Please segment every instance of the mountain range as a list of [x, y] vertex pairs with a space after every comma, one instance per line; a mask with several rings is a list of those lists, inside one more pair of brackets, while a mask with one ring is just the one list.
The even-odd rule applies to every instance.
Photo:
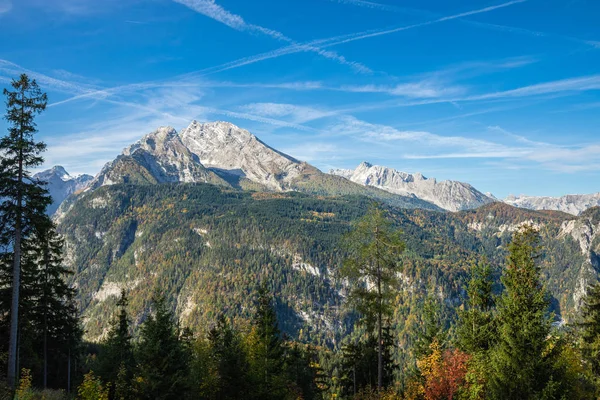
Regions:
[[330, 170], [330, 174], [338, 175], [362, 185], [374, 187], [394, 193], [407, 196], [412, 195], [435, 204], [441, 208], [450, 211], [458, 211], [477, 208], [485, 204], [491, 203], [495, 200], [478, 191], [469, 184], [455, 181], [443, 181], [439, 182], [434, 178], [426, 178], [421, 173], [411, 174], [380, 166], [375, 166], [364, 161], [354, 170], [335, 169]]
[[[327, 174], [310, 165], [272, 148], [247, 131], [227, 122], [201, 123], [194, 121], [179, 133], [173, 127], [162, 127], [148, 134], [127, 148], [114, 160], [106, 164], [95, 178], [88, 175], [72, 177], [59, 165], [36, 176], [49, 182], [49, 188], [54, 201], [49, 211], [52, 215], [63, 201], [72, 194], [87, 188], [93, 190], [101, 186], [122, 183], [147, 184], [170, 183], [210, 183], [226, 187], [249, 190], [282, 192], [291, 191], [330, 196], [360, 194], [395, 206], [453, 212], [472, 209], [500, 200], [489, 194], [484, 194], [467, 183], [455, 181], [438, 181], [434, 178], [427, 178], [419, 173], [412, 174], [385, 167], [363, 162], [355, 170], [333, 169]], [[552, 197], [510, 196], [501, 201], [514, 206], [536, 210], [556, 210], [578, 215], [588, 208], [600, 205], [600, 193], [586, 195], [570, 195], [556, 198]]]
[[[395, 315], [400, 337], [408, 335], [410, 315], [430, 292], [444, 300], [445, 316], [452, 318], [463, 299], [469, 257], [486, 257], [499, 277], [512, 233], [525, 223], [539, 227], [545, 252], [542, 261], [545, 282], [553, 297], [553, 310], [566, 321], [576, 313], [587, 285], [600, 277], [600, 208], [582, 209], [588, 204], [576, 198], [565, 199], [569, 213], [557, 211], [536, 211], [513, 207], [462, 182], [442, 181], [362, 162], [355, 170], [332, 170], [330, 174], [271, 148], [247, 131], [227, 122], [201, 123], [194, 122], [180, 132], [165, 126], [144, 136], [103, 167], [96, 176], [71, 177], [60, 166], [37, 175], [47, 180], [58, 211], [55, 215], [60, 233], [65, 237], [65, 261], [75, 272], [71, 283], [77, 287], [88, 338], [95, 340], [103, 337], [120, 289], [128, 289], [134, 326], [138, 326], [146, 317], [153, 288], [160, 286], [180, 321], [186, 326], [207, 327], [221, 311], [242, 324], [249, 316], [247, 301], [260, 282], [266, 282], [276, 297], [277, 310], [284, 332], [302, 340], [334, 346], [352, 327], [352, 317], [344, 310], [345, 288], [334, 276], [345, 255], [339, 243], [355, 219], [363, 215], [374, 198], [384, 204], [403, 233], [409, 250], [403, 260], [403, 299]], [[551, 203], [527, 206], [551, 207]]]

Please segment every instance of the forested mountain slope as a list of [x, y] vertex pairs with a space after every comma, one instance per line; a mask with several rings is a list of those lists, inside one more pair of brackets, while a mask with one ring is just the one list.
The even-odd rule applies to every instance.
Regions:
[[[134, 325], [141, 324], [148, 312], [148, 303], [155, 287], [164, 292], [183, 325], [202, 330], [214, 322], [221, 311], [235, 318], [236, 323], [243, 325], [250, 313], [249, 296], [261, 282], [267, 283], [276, 296], [278, 314], [284, 331], [300, 340], [335, 345], [351, 326], [351, 319], [343, 307], [345, 291], [335, 279], [335, 272], [345, 256], [339, 242], [352, 221], [364, 214], [371, 199], [359, 196], [325, 197], [289, 192], [270, 193], [241, 191], [208, 184], [160, 184], [156, 185], [111, 185], [86, 193], [73, 203], [69, 212], [63, 215], [59, 228], [66, 239], [67, 261], [77, 272], [73, 279], [78, 288], [88, 337], [95, 340], [103, 336], [121, 288], [128, 289]], [[416, 312], [428, 294], [441, 298], [446, 318], [451, 319], [463, 300], [469, 258], [485, 255], [499, 274], [511, 233], [525, 222], [539, 227], [544, 244], [543, 271], [548, 287], [555, 298], [554, 309], [566, 319], [577, 309], [586, 284], [598, 277], [600, 246], [600, 208], [591, 209], [578, 218], [559, 212], [542, 212], [519, 209], [500, 203], [493, 203], [472, 211], [450, 213], [389, 208], [403, 234], [408, 248], [404, 256], [403, 289], [397, 301], [395, 316], [398, 332], [404, 342], [411, 340], [411, 332], [417, 321]]]

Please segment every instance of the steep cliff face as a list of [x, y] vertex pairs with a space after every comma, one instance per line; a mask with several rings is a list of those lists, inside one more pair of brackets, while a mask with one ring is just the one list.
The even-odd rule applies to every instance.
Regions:
[[330, 171], [331, 174], [338, 175], [357, 183], [378, 188], [393, 193], [407, 196], [413, 195], [420, 199], [430, 202], [448, 211], [458, 211], [476, 208], [495, 200], [485, 195], [466, 183], [454, 181], [443, 181], [439, 182], [434, 178], [426, 178], [421, 173], [412, 174], [381, 166], [376, 166], [363, 161], [355, 170], [345, 170], [335, 169]]
[[94, 189], [104, 185], [120, 183], [149, 184], [182, 182], [187, 183], [201, 182], [227, 185], [225, 181], [218, 177], [214, 172], [207, 170], [182, 142], [176, 130], [170, 127], [163, 127], [145, 136], [137, 142], [123, 150], [122, 154], [113, 161], [107, 164], [95, 178], [90, 187]]
[[573, 267], [579, 269], [576, 279], [576, 287], [573, 293], [573, 301], [576, 307], [579, 308], [583, 298], [587, 292], [588, 286], [597, 281], [600, 274], [600, 207], [594, 207], [585, 211], [576, 219], [563, 222], [560, 229], [559, 238], [569, 238], [575, 242], [578, 246], [584, 259], [580, 266], [574, 265]]
[[272, 190], [286, 190], [294, 180], [298, 178], [309, 166], [266, 145], [249, 132], [230, 123], [224, 122], [207, 123], [203, 124], [193, 121], [188, 127], [181, 132], [181, 140], [190, 151], [197, 156], [200, 162], [207, 167], [221, 170], [230, 174], [243, 176]]

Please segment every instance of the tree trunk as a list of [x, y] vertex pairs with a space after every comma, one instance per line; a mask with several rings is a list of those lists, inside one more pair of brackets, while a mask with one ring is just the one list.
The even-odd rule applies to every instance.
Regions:
[[[14, 256], [13, 261], [12, 299], [11, 306], [11, 318], [8, 359], [8, 369], [7, 373], [8, 383], [11, 388], [15, 388], [17, 380], [17, 349], [18, 333], [19, 311], [20, 283], [21, 261], [21, 242], [22, 228], [21, 224], [22, 216], [22, 203], [23, 160], [22, 148], [23, 136], [23, 128], [21, 128], [19, 159], [17, 189], [17, 196], [15, 230], [13, 249]], [[22, 105], [22, 115], [25, 113]]]
[[383, 384], [383, 356], [382, 333], [382, 314], [380, 309], [378, 316], [378, 391], [380, 392], [382, 388]]
[[20, 265], [21, 251], [20, 253], [21, 242], [20, 221], [17, 221], [16, 227], [14, 247], [13, 276], [12, 285], [11, 319], [9, 345], [8, 364], [8, 383], [11, 388], [15, 388], [16, 384], [17, 370], [16, 372], [17, 362], [17, 351], [18, 329], [19, 296], [20, 286]]
[[68, 362], [67, 369], [68, 367], [67, 376], [67, 393], [71, 393], [71, 350], [70, 345], [69, 343], [68, 358]]
[[382, 308], [383, 304], [381, 282], [382, 279], [381, 274], [379, 247], [378, 237], [379, 231], [378, 225], [375, 230], [376, 250], [377, 279], [378, 303], [379, 301], [378, 308], [377, 322], [378, 334], [378, 392], [380, 393], [382, 389], [383, 383], [383, 360], [382, 331]]

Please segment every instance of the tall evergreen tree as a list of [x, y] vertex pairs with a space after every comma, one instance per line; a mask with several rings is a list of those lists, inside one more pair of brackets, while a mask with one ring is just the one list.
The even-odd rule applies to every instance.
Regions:
[[136, 356], [138, 363], [137, 372], [135, 380], [135, 388], [138, 399], [177, 400], [185, 398], [189, 390], [190, 350], [180, 334], [180, 330], [173, 320], [172, 316], [167, 307], [164, 297], [156, 294], [153, 299], [154, 312], [142, 326], [139, 345]]
[[8, 123], [8, 134], [0, 140], [0, 152], [3, 156], [0, 164], [0, 244], [11, 256], [12, 271], [10, 286], [12, 290], [11, 296], [7, 378], [9, 385], [15, 387], [17, 372], [17, 344], [19, 332], [19, 319], [21, 279], [21, 263], [23, 255], [23, 243], [31, 234], [36, 220], [44, 213], [51, 200], [46, 191], [39, 183], [32, 180], [29, 170], [42, 164], [43, 159], [40, 155], [45, 149], [45, 143], [35, 141], [34, 135], [37, 131], [34, 117], [45, 109], [47, 102], [46, 94], [42, 93], [35, 80], [31, 80], [27, 75], [22, 74], [19, 79], [11, 82], [12, 90], [4, 89], [3, 93], [7, 97], [5, 118]]
[[459, 317], [457, 331], [457, 343], [459, 348], [463, 351], [470, 354], [486, 351], [491, 347], [495, 336], [492, 312], [494, 305], [494, 300], [492, 291], [493, 283], [492, 270], [488, 263], [482, 261], [480, 262], [473, 262], [471, 266], [471, 278], [467, 290], [468, 298], [466, 302], [466, 309], [459, 312]]
[[248, 367], [240, 338], [222, 314], [218, 319], [216, 326], [211, 329], [208, 335], [208, 339], [210, 344], [210, 352], [211, 360], [216, 371], [217, 381], [214, 388], [215, 398], [221, 400], [232, 400], [242, 398], [247, 394], [248, 386], [246, 381], [247, 379]]
[[425, 298], [423, 305], [422, 320], [420, 328], [416, 335], [416, 340], [414, 348], [414, 356], [418, 359], [430, 354], [431, 350], [431, 345], [435, 340], [442, 349], [446, 347], [446, 333], [441, 324], [442, 317], [441, 314], [441, 307], [438, 301], [432, 297]]
[[586, 295], [581, 312], [582, 316], [582, 320], [579, 324], [579, 331], [581, 335], [582, 347], [583, 355], [591, 370], [595, 379], [595, 383], [598, 391], [598, 395], [600, 395], [600, 282], [590, 286]]
[[133, 376], [135, 365], [132, 337], [130, 333], [130, 323], [127, 311], [128, 302], [125, 290], [122, 290], [120, 299], [117, 303], [118, 311], [118, 316], [113, 322], [110, 330], [103, 344], [103, 347], [99, 359], [98, 371], [97, 372], [104, 382], [110, 383], [111, 391], [111, 398], [124, 398], [128, 397], [126, 393], [117, 393], [118, 388], [122, 392], [127, 389], [127, 385], [116, 383], [130, 383]]
[[378, 390], [382, 389], [384, 376], [384, 347], [383, 328], [384, 318], [393, 312], [392, 301], [399, 285], [397, 274], [401, 271], [400, 254], [404, 249], [404, 244], [400, 238], [400, 232], [394, 230], [382, 209], [376, 206], [372, 206], [364, 217], [355, 223], [353, 229], [345, 238], [349, 255], [339, 272], [339, 277], [344, 280], [348, 280], [350, 287], [349, 299], [363, 318], [369, 330], [376, 329], [378, 362], [377, 383]]
[[38, 336], [41, 336], [41, 342], [43, 357], [43, 387], [48, 387], [48, 374], [49, 354], [50, 350], [55, 350], [52, 359], [56, 360], [60, 356], [66, 358], [70, 350], [78, 344], [82, 335], [74, 300], [76, 292], [66, 281], [67, 277], [74, 272], [63, 266], [63, 240], [56, 231], [55, 224], [47, 217], [45, 221], [37, 226], [35, 238], [37, 263], [35, 263], [35, 273], [38, 277], [34, 280], [33, 311], [31, 318], [37, 326]]
[[522, 400], [540, 398], [554, 398], [553, 388], [555, 384], [552, 379], [553, 355], [548, 338], [551, 330], [551, 317], [549, 313], [549, 301], [548, 296], [540, 281], [540, 268], [537, 262], [540, 252], [538, 231], [530, 226], [525, 226], [519, 231], [515, 232], [509, 248], [508, 264], [504, 271], [502, 279], [505, 289], [499, 301], [497, 314], [498, 332], [498, 342], [492, 353], [492, 372], [490, 379], [491, 398], [506, 400]]
[[276, 313], [272, 303], [272, 297], [265, 287], [261, 287], [258, 292], [258, 297], [253, 322], [253, 326], [248, 338], [250, 370], [254, 381], [254, 397], [260, 399], [278, 399], [283, 397], [286, 392], [285, 378], [283, 369], [284, 363], [284, 353], [283, 342], [279, 328]]

